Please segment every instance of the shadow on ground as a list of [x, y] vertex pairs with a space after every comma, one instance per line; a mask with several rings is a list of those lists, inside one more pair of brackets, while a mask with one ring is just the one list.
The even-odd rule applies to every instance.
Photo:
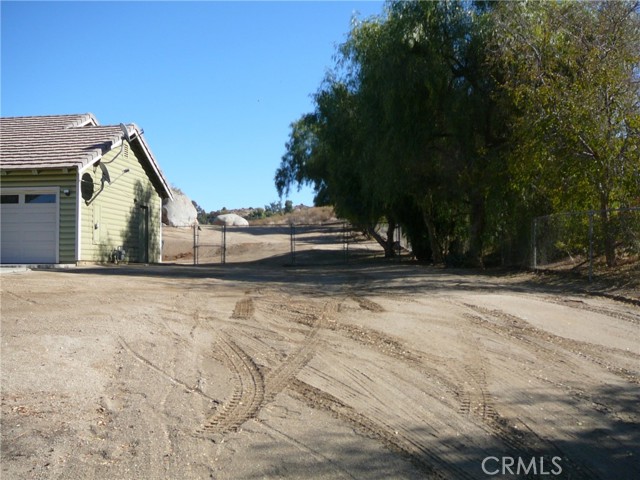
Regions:
[[135, 265], [137, 264], [87, 267], [59, 270], [66, 274], [86, 274], [199, 280], [217, 279], [241, 283], [269, 283], [288, 286], [294, 288], [314, 288], [319, 296], [324, 292], [334, 294], [337, 290], [356, 287], [365, 293], [419, 293], [457, 291], [498, 292], [535, 292], [559, 294], [587, 294], [601, 295], [640, 305], [640, 301], [633, 296], [617, 293], [615, 285], [590, 283], [581, 278], [547, 273], [535, 274], [524, 270], [510, 269], [498, 269], [480, 270], [434, 267], [406, 260], [375, 258], [366, 255], [354, 256], [346, 263], [343, 251], [327, 250], [297, 252], [294, 265], [290, 254], [284, 254], [257, 261], [193, 265], [175, 264]]
[[[344, 421], [360, 434], [383, 443], [389, 450], [412, 464], [416, 471], [414, 476], [404, 471], [400, 478], [476, 479], [550, 478], [555, 479], [623, 479], [640, 478], [640, 427], [637, 410], [638, 386], [629, 385], [624, 387], [605, 386], [590, 394], [588, 401], [604, 402], [608, 408], [595, 408], [592, 415], [597, 419], [598, 428], [584, 428], [570, 440], [542, 438], [532, 430], [510, 428], [505, 420], [500, 427], [486, 425], [489, 435], [483, 438], [438, 436], [427, 426], [416, 426], [400, 432], [391, 432], [376, 424], [375, 419], [367, 419], [359, 415], [349, 415], [325, 405], [309, 404], [313, 408], [323, 408], [338, 419]], [[341, 436], [324, 432], [306, 432], [295, 439], [295, 443], [304, 448], [292, 448], [289, 443], [276, 441], [283, 433], [277, 432], [251, 444], [251, 457], [260, 461], [255, 472], [248, 471], [246, 478], [334, 478], [339, 471], [349, 478], [383, 479], [400, 477], [393, 462], [379, 458], [380, 454], [369, 449], [366, 443], [359, 443]], [[567, 396], [541, 393], [532, 395], [527, 391], [527, 407], [545, 406], [551, 403], [570, 409], [575, 407], [575, 399]], [[338, 452], [326, 457], [316, 445], [340, 445]], [[269, 433], [269, 424], [261, 424]], [[558, 425], [559, 430], [567, 426]], [[430, 439], [421, 442], [416, 439]]]

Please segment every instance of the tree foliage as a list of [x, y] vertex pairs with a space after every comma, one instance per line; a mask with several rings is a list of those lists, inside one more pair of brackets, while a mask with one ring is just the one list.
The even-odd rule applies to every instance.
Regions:
[[[515, 172], [525, 184], [537, 188], [549, 201], [553, 209], [592, 209], [601, 211], [604, 231], [609, 231], [607, 209], [628, 205], [638, 198], [638, 176], [640, 161], [640, 106], [639, 102], [640, 28], [637, 3], [611, 1], [571, 3], [534, 2], [499, 5], [495, 12], [496, 34], [494, 40], [495, 59], [502, 65], [505, 75], [503, 86], [513, 100], [518, 113], [515, 123], [519, 140], [518, 153], [524, 160]], [[606, 252], [609, 265], [616, 263], [612, 237], [608, 235]]]
[[439, 262], [483, 264], [486, 259], [513, 251], [528, 238], [531, 216], [575, 208], [609, 208], [638, 200], [639, 57], [638, 4], [626, 2], [449, 2], [392, 1], [386, 4], [384, 16], [354, 23], [347, 40], [339, 49], [338, 61], [315, 95], [315, 110], [293, 123], [289, 142], [276, 176], [276, 187], [281, 195], [294, 185], [312, 184], [318, 204], [332, 204], [340, 216], [369, 227], [383, 219], [403, 227], [418, 258]]

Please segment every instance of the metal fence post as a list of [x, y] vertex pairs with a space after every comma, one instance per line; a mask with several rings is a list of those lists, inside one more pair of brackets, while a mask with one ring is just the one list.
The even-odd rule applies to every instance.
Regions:
[[196, 222], [193, 226], [193, 264], [196, 265], [198, 264], [198, 228], [199, 228], [197, 223]]
[[343, 221], [343, 229], [342, 233], [343, 241], [343, 247], [344, 263], [347, 264], [349, 263], [349, 257], [348, 259], [349, 254], [348, 245], [348, 238], [347, 223]]
[[534, 218], [532, 228], [532, 235], [531, 239], [532, 243], [532, 265], [534, 272], [537, 268], [537, 253], [536, 238], [537, 222], [537, 218]]
[[222, 238], [221, 259], [221, 263], [226, 265], [226, 224], [223, 224], [222, 234]]
[[594, 212], [589, 210], [589, 273], [588, 278], [590, 283], [592, 281], [593, 273], [593, 218]]
[[292, 265], [295, 265], [296, 261], [295, 254], [295, 224], [291, 223], [290, 226], [290, 249], [291, 255]]

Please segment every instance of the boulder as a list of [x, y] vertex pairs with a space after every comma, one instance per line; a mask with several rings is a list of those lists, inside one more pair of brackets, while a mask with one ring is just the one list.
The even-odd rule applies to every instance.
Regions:
[[180, 192], [172, 191], [173, 195], [173, 200], [166, 199], [163, 201], [162, 216], [162, 222], [167, 225], [174, 227], [190, 227], [197, 223], [197, 212], [191, 200], [184, 194]]
[[242, 217], [233, 213], [228, 214], [223, 214], [216, 217], [213, 223], [216, 225], [237, 226], [248, 226], [249, 222]]

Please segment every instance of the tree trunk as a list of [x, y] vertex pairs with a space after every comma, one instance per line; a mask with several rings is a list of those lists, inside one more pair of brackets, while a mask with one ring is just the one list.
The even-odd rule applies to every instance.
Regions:
[[483, 238], [485, 227], [485, 221], [486, 217], [485, 212], [485, 202], [482, 195], [476, 195], [472, 200], [471, 210], [470, 241], [469, 259], [474, 266], [479, 267], [483, 267]]
[[436, 228], [434, 223], [428, 214], [424, 211], [423, 216], [428, 235], [430, 245], [432, 253], [432, 259], [433, 263], [440, 264], [444, 262], [444, 259], [442, 250], [437, 239], [437, 233]]
[[389, 218], [388, 223], [387, 237], [385, 247], [384, 246], [385, 252], [385, 258], [392, 258], [396, 255], [395, 248], [395, 241], [394, 243], [395, 231], [397, 226], [395, 220]]
[[396, 223], [391, 219], [388, 224], [387, 236], [386, 238], [380, 235], [375, 229], [375, 227], [368, 226], [366, 230], [368, 234], [376, 240], [384, 250], [385, 254], [385, 258], [391, 258], [395, 255], [394, 242], [394, 232], [396, 227]]

